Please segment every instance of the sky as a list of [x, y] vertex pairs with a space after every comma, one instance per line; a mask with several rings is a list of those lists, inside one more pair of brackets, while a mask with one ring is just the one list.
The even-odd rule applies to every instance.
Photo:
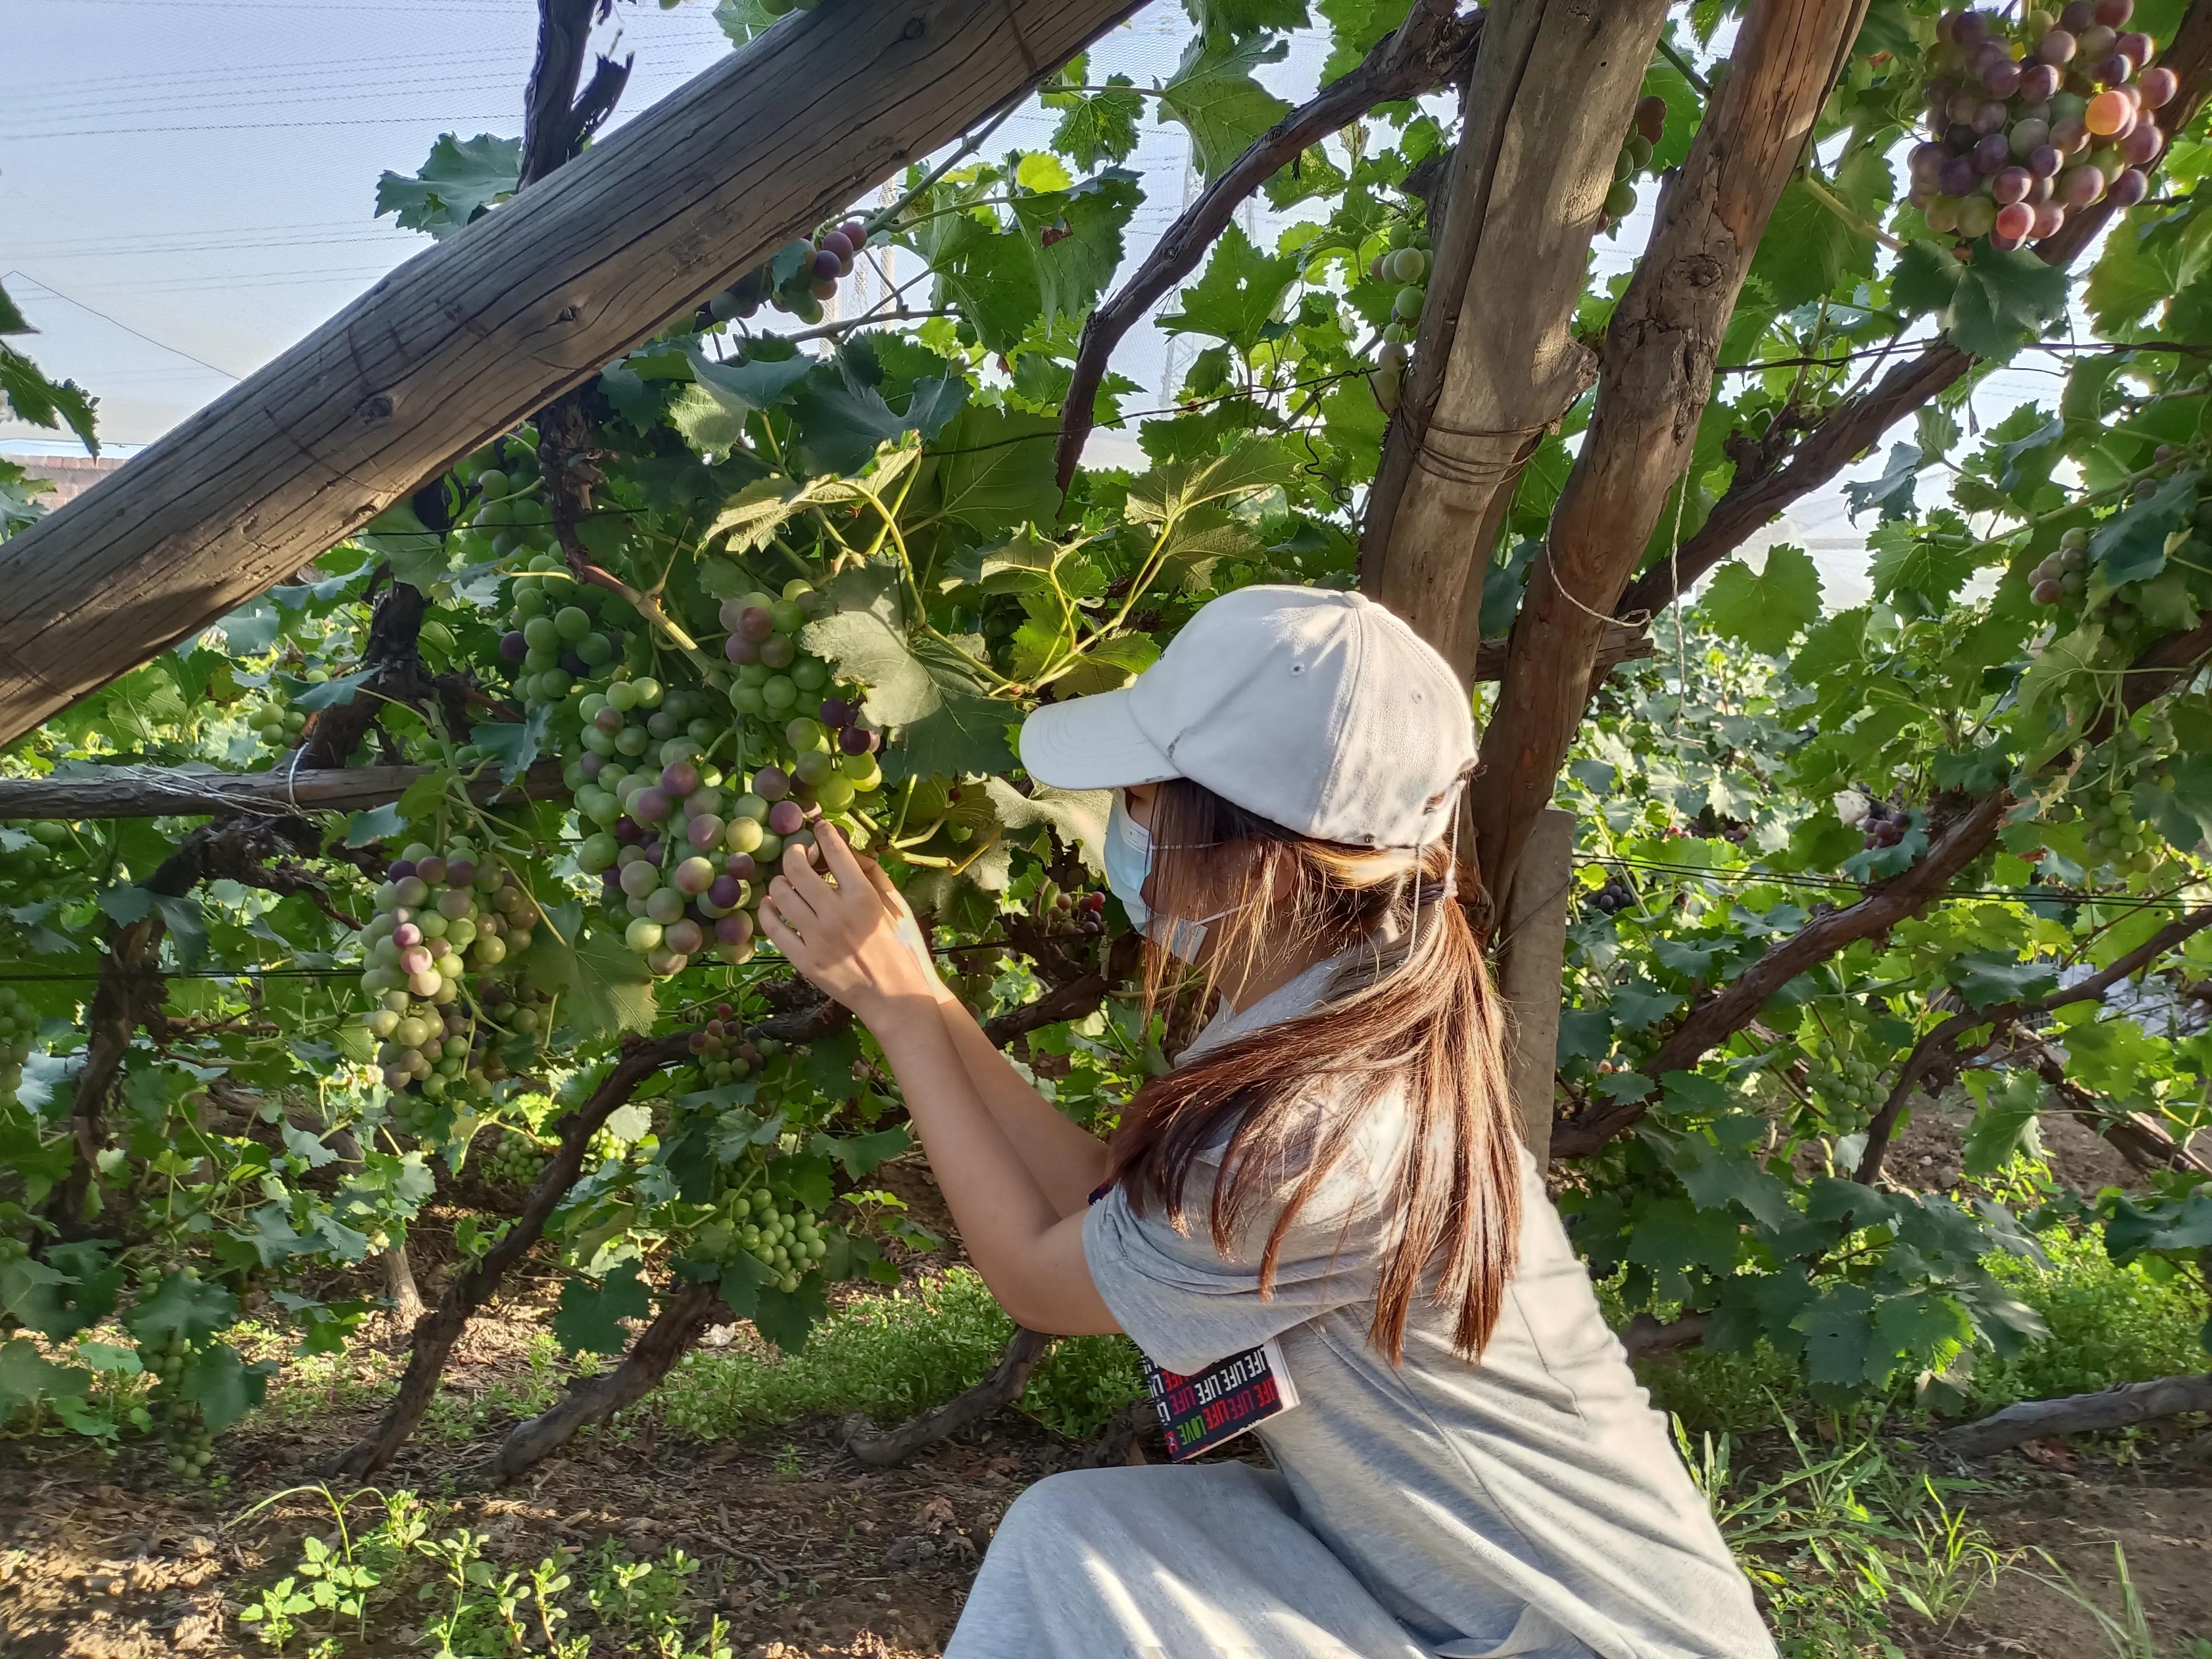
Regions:
[[[375, 181], [384, 169], [413, 173], [441, 131], [518, 135], [537, 13], [528, 0], [8, 0], [11, 97], [0, 109], [0, 280], [41, 333], [17, 343], [55, 377], [71, 377], [100, 397], [104, 441], [127, 455], [254, 372], [428, 242], [372, 216]], [[636, 58], [617, 125], [636, 116], [731, 49], [706, 0], [662, 8], [624, 3], [598, 40]], [[1821, 568], [1831, 605], [1852, 604], [1865, 594], [1863, 534], [1845, 519], [1839, 487], [1806, 500], [1759, 540], [1806, 545]], [[1159, 236], [1198, 185], [1182, 128], [1148, 124], [1130, 166], [1144, 173], [1146, 198], [1130, 228], [1125, 272]], [[1157, 0], [1092, 50], [1091, 79], [1120, 70], [1146, 86], [1170, 76], [1189, 27], [1176, 0]], [[1148, 326], [1132, 332], [1114, 364], [1157, 398], [1174, 368], [1169, 341]], [[1279, 94], [1297, 101], [1314, 90], [1323, 46], [1316, 31], [1261, 74]], [[1057, 117], [1032, 104], [1004, 125], [990, 149], [1040, 147]], [[1977, 399], [1985, 424], [2024, 397], [2050, 391], [2028, 371], [2002, 377]], [[1626, 269], [1649, 229], [1646, 207], [1598, 251], [1601, 273]], [[0, 447], [19, 454], [76, 450], [21, 424], [0, 423]], [[1101, 433], [1095, 459], [1126, 459], [1131, 440]], [[1254, 209], [1247, 225], [1267, 240], [1289, 219]]]

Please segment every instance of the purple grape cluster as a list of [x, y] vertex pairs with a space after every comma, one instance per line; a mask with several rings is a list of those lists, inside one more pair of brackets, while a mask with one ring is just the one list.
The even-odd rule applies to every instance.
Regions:
[[799, 239], [779, 252], [796, 252], [793, 274], [781, 284], [775, 280], [773, 264], [764, 264], [750, 270], [707, 303], [700, 325], [753, 317], [764, 302], [812, 325], [822, 320], [823, 303], [836, 294], [838, 280], [851, 272], [859, 252], [867, 245], [868, 233], [866, 224], [855, 216], [814, 239]]
[[1936, 233], [1972, 239], [1986, 235], [2002, 251], [2039, 241], [2059, 232], [2069, 215], [2106, 200], [2124, 209], [2148, 193], [2148, 175], [2166, 143], [2152, 114], [2177, 95], [2179, 82], [2172, 70], [2150, 66], [2157, 47], [2148, 34], [2123, 28], [2133, 15], [2134, 0], [2071, 0], [2058, 14], [2031, 8], [2015, 25], [2001, 13], [1961, 9], [1941, 18], [1924, 92], [1929, 138], [1911, 152], [1911, 200]]
[[1863, 848], [1868, 850], [1893, 847], [1900, 843], [1911, 826], [1910, 816], [1905, 810], [1887, 801], [1877, 799], [1871, 801], [1865, 817], [1861, 823]]

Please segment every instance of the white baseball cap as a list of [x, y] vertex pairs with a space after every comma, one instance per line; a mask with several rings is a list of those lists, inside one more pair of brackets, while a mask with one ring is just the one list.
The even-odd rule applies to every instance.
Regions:
[[1357, 593], [1284, 586], [1253, 586], [1218, 597], [1199, 610], [1157, 661], [1127, 688], [1037, 708], [1021, 728], [1023, 764], [1039, 782], [1066, 789], [1116, 788], [1186, 777], [1237, 805], [1306, 837], [1356, 846], [1407, 848], [1425, 845], [1447, 831], [1459, 784], [1476, 760], [1470, 699], [1443, 659], [1395, 615]]

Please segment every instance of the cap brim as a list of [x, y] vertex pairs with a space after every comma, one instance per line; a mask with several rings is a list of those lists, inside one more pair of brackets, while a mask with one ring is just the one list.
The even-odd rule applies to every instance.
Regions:
[[1181, 775], [1170, 757], [1146, 735], [1135, 719], [1128, 689], [1098, 693], [1038, 708], [1027, 716], [1018, 741], [1024, 766], [1035, 780], [1049, 787], [1072, 790], [1120, 788], [1165, 781]]

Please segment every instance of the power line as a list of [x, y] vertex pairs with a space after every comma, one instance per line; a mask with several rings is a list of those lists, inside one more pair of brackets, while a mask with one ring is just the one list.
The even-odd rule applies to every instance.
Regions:
[[185, 358], [234, 382], [243, 378], [192, 354], [163, 342], [44, 283], [16, 269], [5, 275], [29, 283], [87, 313], [162, 349]]
[[391, 126], [450, 126], [457, 123], [513, 123], [519, 118], [514, 110], [495, 113], [459, 116], [430, 114], [386, 118], [361, 118], [343, 120], [221, 124], [76, 130], [4, 135], [9, 143], [25, 143], [56, 139], [112, 136], [132, 136], [257, 131], [350, 129]]

